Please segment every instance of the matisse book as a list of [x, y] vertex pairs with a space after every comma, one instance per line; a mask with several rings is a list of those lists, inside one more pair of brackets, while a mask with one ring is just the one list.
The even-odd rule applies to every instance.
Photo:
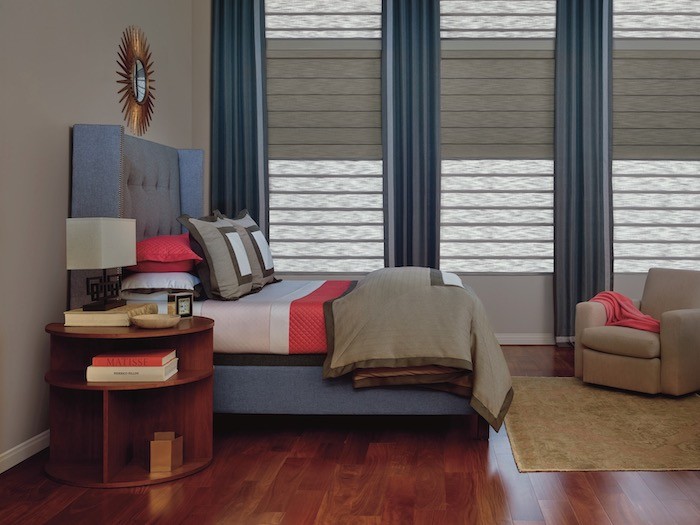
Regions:
[[140, 352], [122, 353], [106, 353], [97, 355], [92, 358], [92, 366], [108, 367], [121, 366], [131, 367], [146, 366], [163, 366], [171, 360], [176, 357], [176, 351], [173, 349], [165, 349], [163, 350], [157, 350]]
[[127, 382], [131, 381], [140, 382], [149, 382], [164, 381], [177, 374], [177, 365], [178, 359], [174, 358], [164, 365], [158, 366], [88, 366], [86, 370], [86, 380], [89, 382]]

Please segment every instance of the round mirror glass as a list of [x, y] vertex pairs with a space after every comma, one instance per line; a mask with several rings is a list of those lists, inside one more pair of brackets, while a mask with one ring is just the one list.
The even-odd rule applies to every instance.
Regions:
[[132, 75], [132, 86], [134, 97], [138, 103], [142, 103], [146, 97], [146, 72], [143, 63], [137, 58], [134, 63]]

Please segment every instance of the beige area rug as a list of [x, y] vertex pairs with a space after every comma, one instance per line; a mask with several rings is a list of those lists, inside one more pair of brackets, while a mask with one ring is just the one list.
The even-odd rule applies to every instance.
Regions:
[[505, 421], [515, 460], [521, 472], [547, 471], [668, 470], [700, 470], [700, 396], [694, 394], [678, 398], [629, 393], [586, 384], [575, 378], [531, 377], [513, 377], [514, 398]]

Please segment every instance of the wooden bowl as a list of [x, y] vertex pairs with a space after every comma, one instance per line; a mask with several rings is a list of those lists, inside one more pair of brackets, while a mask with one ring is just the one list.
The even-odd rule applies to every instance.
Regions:
[[149, 329], [159, 329], [172, 327], [178, 324], [180, 320], [180, 315], [164, 314], [144, 314], [132, 317], [131, 320], [136, 326]]

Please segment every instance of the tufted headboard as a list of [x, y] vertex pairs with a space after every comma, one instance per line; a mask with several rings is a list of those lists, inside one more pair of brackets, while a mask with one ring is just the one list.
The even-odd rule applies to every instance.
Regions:
[[[71, 217], [119, 217], [136, 219], [137, 240], [159, 235], [182, 233], [181, 227], [176, 218], [185, 212], [192, 216], [201, 216], [203, 208], [203, 150], [178, 149], [124, 134], [124, 127], [117, 125], [99, 125], [77, 124], [73, 126], [72, 141]], [[86, 272], [72, 271], [70, 283], [70, 306], [75, 307], [87, 302], [84, 281]]]

